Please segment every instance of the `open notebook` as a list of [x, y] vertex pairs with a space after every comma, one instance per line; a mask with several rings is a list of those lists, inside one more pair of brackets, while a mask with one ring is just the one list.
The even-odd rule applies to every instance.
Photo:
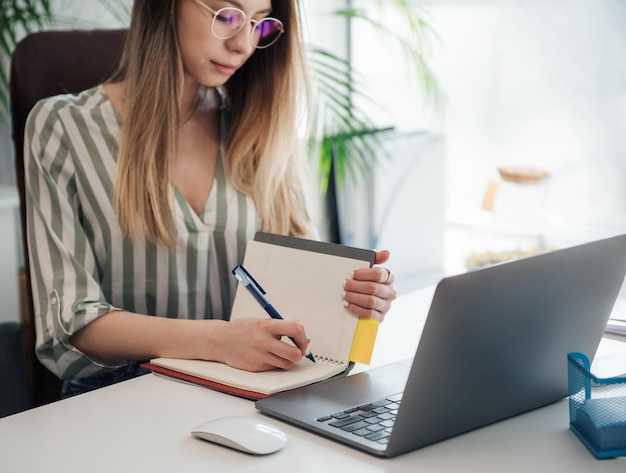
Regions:
[[[378, 322], [370, 320], [361, 320], [348, 313], [343, 305], [341, 294], [343, 283], [355, 269], [372, 266], [375, 255], [373, 251], [316, 241], [275, 235], [260, 232], [248, 243], [243, 264], [265, 291], [272, 304], [285, 319], [294, 319], [302, 322], [311, 341], [309, 347], [316, 360], [316, 364], [304, 357], [293, 369], [287, 371], [279, 370], [255, 373], [233, 368], [221, 363], [198, 360], [157, 358], [144, 365], [153, 371], [211, 387], [247, 398], [255, 399], [314, 383], [348, 371], [352, 362], [369, 363], [375, 342]], [[231, 320], [249, 317], [269, 317], [245, 287], [238, 286], [231, 314]]]

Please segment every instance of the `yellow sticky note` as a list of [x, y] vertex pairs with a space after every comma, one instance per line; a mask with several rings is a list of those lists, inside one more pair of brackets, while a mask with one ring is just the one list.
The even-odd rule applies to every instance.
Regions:
[[379, 321], [371, 319], [359, 319], [355, 333], [350, 353], [349, 360], [355, 362], [366, 364], [370, 364], [376, 338], [379, 325]]

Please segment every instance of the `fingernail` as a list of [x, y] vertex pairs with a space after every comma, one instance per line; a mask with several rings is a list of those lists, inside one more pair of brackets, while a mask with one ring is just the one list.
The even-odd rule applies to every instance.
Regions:
[[347, 281], [348, 280], [344, 280], [342, 284], [343, 287], [345, 288]]
[[343, 291], [341, 293], [341, 298], [344, 299], [345, 299], [346, 293], [347, 292]]
[[347, 307], [349, 304], [349, 302], [345, 300], [342, 301], [344, 307]]

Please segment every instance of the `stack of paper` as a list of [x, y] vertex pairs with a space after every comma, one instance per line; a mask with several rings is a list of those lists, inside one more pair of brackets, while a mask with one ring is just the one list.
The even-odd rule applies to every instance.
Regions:
[[605, 332], [606, 333], [617, 335], [624, 336], [626, 337], [626, 301], [623, 297], [619, 297], [616, 301], [612, 312], [606, 327]]
[[626, 336], [626, 318], [611, 317], [608, 322], [605, 331], [606, 333], [615, 334], [623, 336]]

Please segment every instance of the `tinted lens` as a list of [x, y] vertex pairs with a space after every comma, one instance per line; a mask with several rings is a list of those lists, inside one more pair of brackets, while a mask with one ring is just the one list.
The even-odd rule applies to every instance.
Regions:
[[252, 41], [255, 46], [260, 47], [266, 47], [274, 43], [282, 33], [282, 23], [278, 20], [271, 18], [261, 20], [257, 23], [252, 34]]
[[245, 21], [245, 16], [242, 11], [234, 8], [223, 8], [218, 11], [214, 18], [212, 25], [214, 35], [219, 38], [224, 39], [228, 38], [236, 34], [242, 27]]

